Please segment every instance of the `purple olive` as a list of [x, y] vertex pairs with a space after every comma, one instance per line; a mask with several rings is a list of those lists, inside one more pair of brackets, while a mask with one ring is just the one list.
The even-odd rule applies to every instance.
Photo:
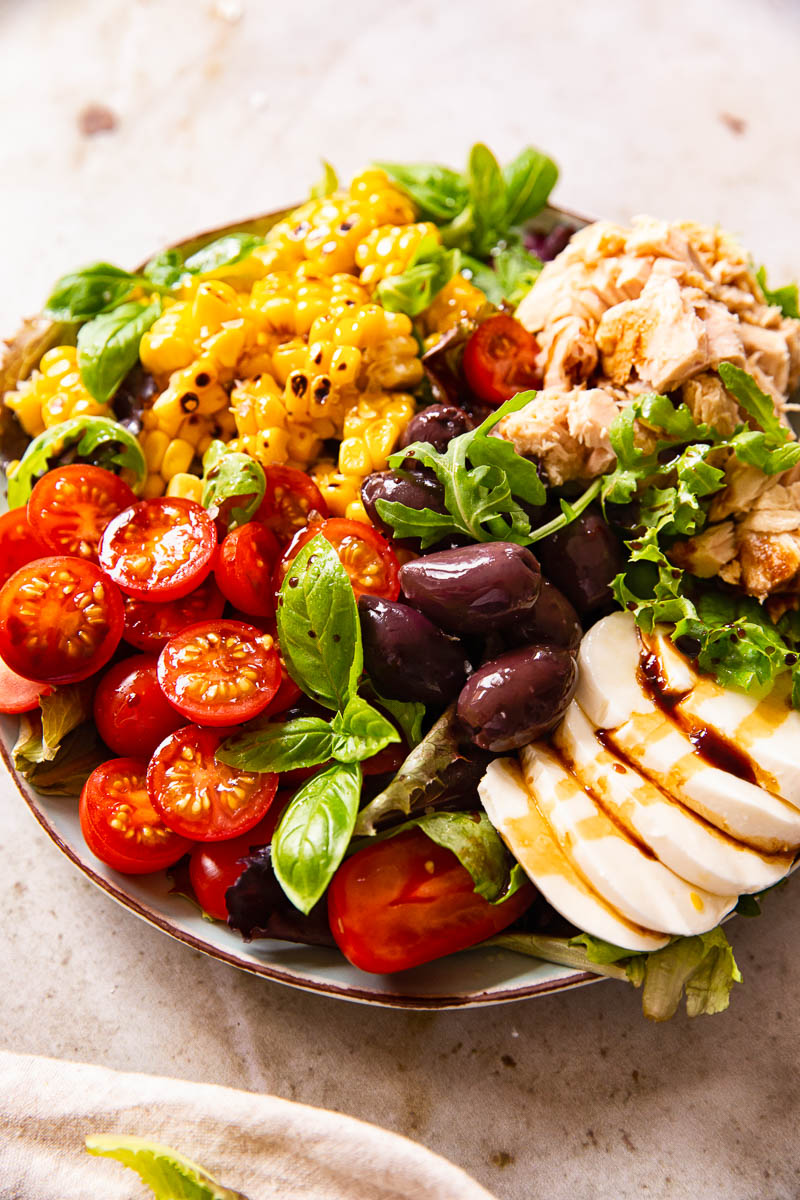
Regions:
[[529, 612], [536, 603], [542, 581], [538, 561], [528, 549], [509, 542], [494, 542], [467, 546], [430, 554], [404, 565], [400, 572], [401, 588], [407, 600], [439, 626], [454, 633], [484, 633], [513, 622], [520, 614]]
[[548, 644], [577, 652], [582, 636], [582, 628], [574, 607], [562, 592], [544, 578], [535, 606], [530, 612], [522, 615], [503, 631], [504, 640], [512, 645]]
[[446, 634], [420, 613], [407, 605], [364, 594], [360, 597], [358, 605], [364, 652], [365, 669], [380, 693], [390, 699], [413, 701], [444, 707], [457, 696], [471, 667], [460, 642]]
[[608, 604], [612, 599], [610, 584], [617, 574], [624, 569], [624, 558], [619, 541], [596, 509], [589, 508], [565, 528], [535, 544], [544, 573], [567, 597], [582, 616]]
[[437, 512], [446, 512], [443, 489], [431, 472], [420, 470], [386, 470], [368, 475], [362, 484], [361, 497], [367, 514], [374, 525], [391, 537], [393, 530], [380, 517], [376, 508], [376, 500], [383, 499], [401, 503], [413, 509], [430, 508]]
[[549, 732], [560, 720], [572, 698], [577, 682], [577, 666], [573, 655], [564, 648], [536, 645], [510, 651], [487, 663], [472, 675], [460, 693], [457, 710], [459, 717], [469, 729], [473, 742], [479, 747], [494, 752], [503, 752], [517, 748]]
[[428, 406], [416, 414], [409, 423], [401, 440], [401, 446], [405, 448], [416, 442], [428, 442], [438, 451], [443, 452], [452, 439], [474, 428], [474, 421], [464, 410], [454, 405], [437, 403]]

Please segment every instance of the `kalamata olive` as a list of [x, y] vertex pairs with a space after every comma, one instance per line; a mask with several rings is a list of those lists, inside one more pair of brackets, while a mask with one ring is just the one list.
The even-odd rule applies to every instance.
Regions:
[[380, 693], [390, 699], [413, 701], [444, 707], [457, 696], [471, 667], [460, 642], [446, 634], [423, 615], [407, 605], [364, 594], [358, 604], [364, 652], [365, 669]]
[[495, 752], [503, 752], [517, 748], [550, 731], [562, 717], [574, 693], [577, 681], [577, 667], [574, 656], [564, 648], [534, 645], [510, 651], [487, 663], [472, 675], [460, 693], [457, 709], [458, 716], [469, 729], [474, 743], [480, 747]]
[[574, 607], [562, 592], [544, 578], [536, 603], [531, 611], [522, 615], [505, 629], [502, 636], [512, 645], [546, 644], [561, 647], [576, 653], [582, 637], [582, 628]]
[[536, 551], [544, 573], [569, 599], [580, 615], [585, 615], [609, 603], [612, 598], [609, 586], [614, 577], [624, 568], [624, 559], [620, 543], [597, 510], [589, 508], [565, 528], [536, 543]]
[[455, 633], [484, 633], [511, 622], [519, 615], [532, 609], [538, 597], [541, 581], [539, 564], [533, 554], [525, 548], [509, 542], [491, 542], [433, 553], [404, 565], [400, 571], [401, 588], [409, 602], [442, 628]]
[[474, 421], [465, 411], [457, 406], [438, 403], [427, 406], [415, 415], [409, 423], [401, 440], [401, 446], [406, 447], [415, 442], [428, 442], [438, 451], [443, 452], [452, 439], [474, 428]]
[[380, 517], [375, 506], [378, 499], [398, 502], [415, 509], [430, 508], [437, 512], [446, 512], [443, 489], [432, 473], [420, 471], [386, 470], [368, 475], [362, 484], [361, 495], [366, 512], [373, 524], [391, 537], [393, 531]]

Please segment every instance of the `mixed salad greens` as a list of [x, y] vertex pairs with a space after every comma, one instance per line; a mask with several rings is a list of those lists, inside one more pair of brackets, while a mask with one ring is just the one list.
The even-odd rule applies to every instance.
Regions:
[[[722, 362], [718, 374], [748, 420], [725, 436], [668, 396], [646, 392], [621, 409], [609, 432], [615, 467], [583, 488], [548, 486], [539, 465], [496, 434], [501, 420], [535, 402], [540, 381], [535, 340], [511, 314], [543, 267], [529, 229], [558, 179], [553, 160], [530, 147], [504, 168], [479, 144], [462, 172], [431, 165], [377, 164], [384, 175], [421, 223], [404, 265], [376, 278], [371, 300], [386, 313], [402, 314], [425, 349], [414, 414], [360, 481], [360, 519], [331, 513], [313, 464], [272, 460], [245, 439], [210, 433], [186, 470], [193, 496], [153, 490], [151, 420], [180, 366], [157, 385], [144, 366], [143, 337], [212, 284], [249, 298], [284, 244], [268, 230], [227, 233], [189, 252], [166, 250], [133, 274], [102, 262], [59, 279], [45, 309], [65, 342], [76, 341], [79, 384], [96, 410], [51, 423], [27, 441], [6, 407], [0, 429], [7, 468], [9, 512], [0, 519], [0, 711], [21, 715], [13, 767], [41, 793], [81, 794], [81, 823], [89, 848], [113, 869], [135, 872], [172, 868], [177, 887], [243, 934], [336, 945], [358, 966], [377, 972], [405, 969], [472, 945], [494, 945], [641, 986], [646, 1016], [671, 1017], [684, 993], [689, 1014], [720, 1012], [740, 974], [721, 928], [635, 953], [570, 927], [540, 897], [479, 804], [476, 789], [489, 761], [553, 730], [573, 698], [580, 632], [615, 605], [628, 609], [646, 633], [662, 626], [702, 672], [743, 689], [792, 673], [792, 704], [800, 709], [800, 622], [791, 608], [775, 623], [758, 601], [676, 567], [669, 554], [675, 541], [705, 528], [711, 498], [725, 487], [726, 456], [772, 476], [800, 462], [800, 447], [776, 416], [772, 400], [741, 367]], [[345, 237], [359, 218], [329, 166], [289, 237], [302, 238], [328, 204]], [[468, 286], [473, 307], [448, 328], [431, 327], [433, 307]], [[184, 412], [196, 411], [216, 365], [205, 342]], [[768, 299], [797, 314], [796, 288], [767, 292]], [[244, 385], [239, 365], [219, 384], [230, 398]], [[308, 386], [295, 371], [285, 383], [298, 400]], [[350, 407], [378, 402], [367, 382]], [[32, 352], [19, 347], [20, 378]]]

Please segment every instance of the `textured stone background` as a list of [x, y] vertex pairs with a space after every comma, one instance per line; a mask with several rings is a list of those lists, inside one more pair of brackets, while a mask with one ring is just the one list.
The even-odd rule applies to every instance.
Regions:
[[[796, 77], [800, 51], [800, 8], [789, 0], [638, 3], [634, 0], [433, 4], [419, 0], [274, 3], [243, 0], [0, 0], [0, 212], [3, 216], [0, 330], [10, 333], [19, 314], [34, 311], [57, 273], [100, 256], [131, 265], [171, 238], [302, 198], [324, 155], [345, 174], [375, 157], [462, 160], [470, 142], [482, 137], [504, 158], [530, 140], [550, 150], [563, 166], [558, 200], [587, 214], [625, 218], [639, 211], [717, 221], [739, 232], [778, 282], [800, 273]], [[0, 780], [0, 894], [4, 914], [0, 950], [0, 1040], [8, 1048], [257, 1089], [349, 1113], [408, 1134], [461, 1164], [504, 1200], [703, 1196], [704, 1200], [787, 1200], [800, 1194], [800, 1156], [796, 1140], [799, 965], [795, 956], [796, 886], [770, 899], [765, 919], [737, 922], [731, 932], [746, 979], [727, 1015], [654, 1027], [641, 1021], [636, 994], [611, 983], [520, 1005], [456, 1013], [410, 1014], [353, 1006], [288, 990], [236, 972], [165, 938], [113, 904], [73, 870]], [[113, 130], [87, 135], [87, 105], [110, 110]]]

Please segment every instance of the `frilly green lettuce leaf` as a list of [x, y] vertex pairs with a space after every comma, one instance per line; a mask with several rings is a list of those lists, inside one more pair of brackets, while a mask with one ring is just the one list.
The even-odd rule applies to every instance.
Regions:
[[692, 937], [678, 938], [661, 950], [632, 958], [628, 965], [628, 977], [635, 987], [642, 987], [643, 1014], [651, 1020], [662, 1021], [671, 1018], [677, 1010], [681, 997], [685, 995], [687, 1014], [691, 1017], [699, 1015], [712, 1015], [727, 1009], [733, 984], [743, 979], [724, 931], [719, 926], [708, 933]]

